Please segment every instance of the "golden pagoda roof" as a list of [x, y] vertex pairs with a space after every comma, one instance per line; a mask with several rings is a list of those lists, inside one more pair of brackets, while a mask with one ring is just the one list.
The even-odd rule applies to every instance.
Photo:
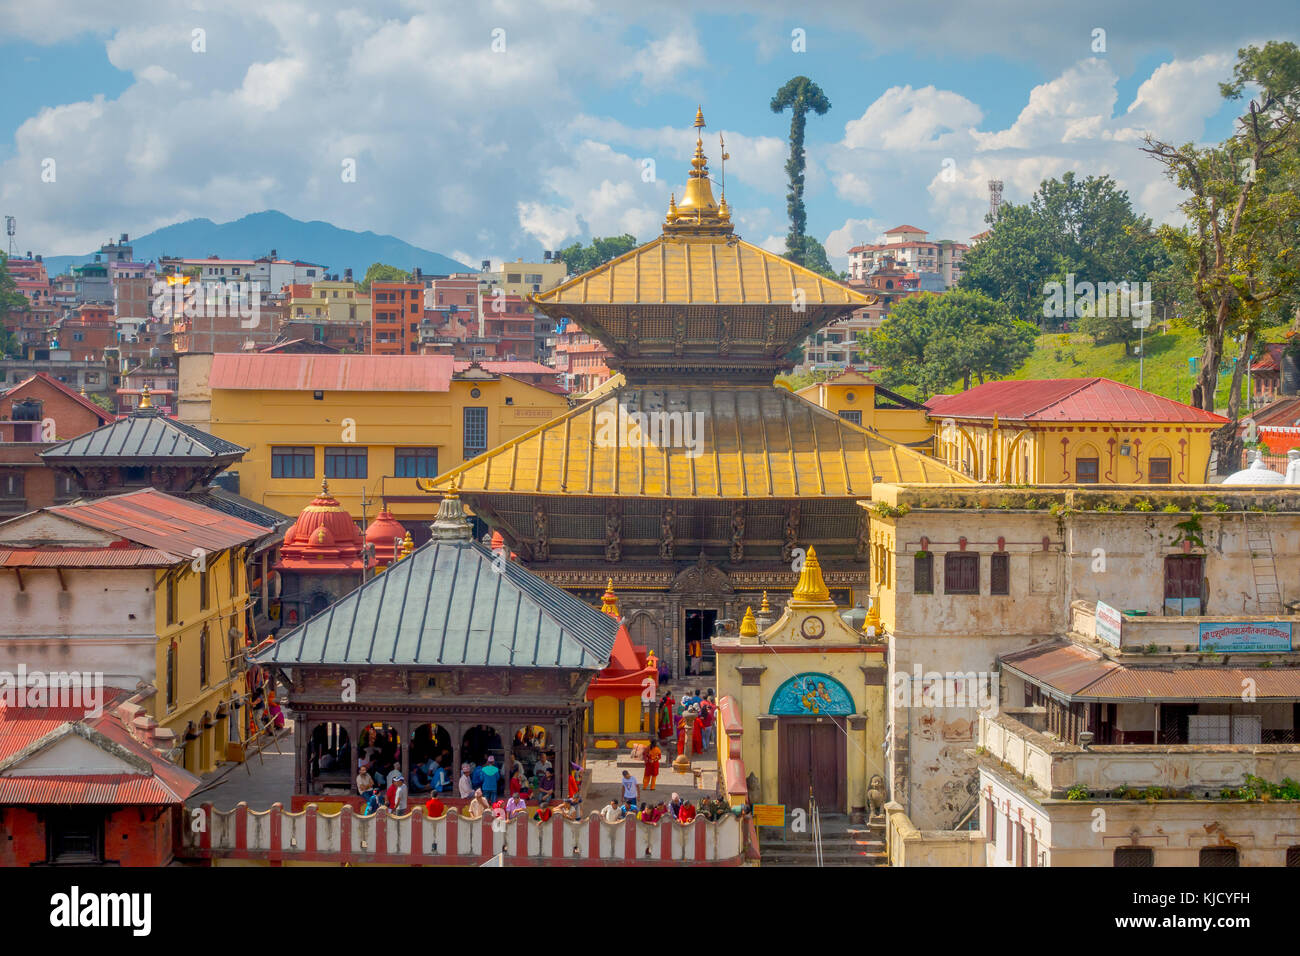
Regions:
[[815, 548], [810, 545], [807, 551], [797, 584], [788, 603], [788, 608], [831, 607], [835, 606], [825, 582]]
[[[789, 498], [867, 497], [875, 482], [969, 483], [973, 480], [938, 461], [853, 424], [788, 391], [769, 385], [736, 385], [721, 389], [706, 385], [659, 388], [624, 385], [530, 431], [432, 480], [416, 480], [428, 492], [509, 493], [602, 497]], [[703, 426], [695, 446], [662, 447], [634, 438], [632, 414], [648, 412], [690, 413], [689, 421]], [[619, 419], [626, 422], [626, 435], [620, 435]]]
[[678, 235], [669, 233], [530, 299], [545, 311], [547, 306], [628, 304], [651, 305], [793, 305], [798, 301], [795, 290], [802, 290], [802, 305], [868, 306], [876, 301], [873, 296], [864, 294], [731, 235]]

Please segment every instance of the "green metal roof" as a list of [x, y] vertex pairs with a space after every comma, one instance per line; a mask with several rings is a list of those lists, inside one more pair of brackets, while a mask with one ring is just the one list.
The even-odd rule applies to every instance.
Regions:
[[255, 656], [258, 663], [287, 665], [395, 665], [417, 667], [484, 667], [561, 668], [599, 671], [608, 664], [618, 624], [612, 618], [508, 560], [494, 570], [495, 554], [477, 543], [434, 539], [300, 626], [278, 638], [275, 643]]
[[92, 459], [162, 459], [175, 462], [190, 460], [215, 463], [227, 458], [234, 460], [246, 453], [247, 449], [191, 426], [167, 417], [156, 409], [137, 410], [128, 416], [52, 447], [40, 456], [45, 460]]

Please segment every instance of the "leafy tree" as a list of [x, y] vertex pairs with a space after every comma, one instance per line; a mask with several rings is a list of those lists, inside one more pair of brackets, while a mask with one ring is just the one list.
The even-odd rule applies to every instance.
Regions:
[[1054, 327], [1070, 315], [1045, 315], [1049, 282], [1065, 285], [1071, 275], [1075, 285], [1150, 281], [1153, 274], [1167, 265], [1169, 259], [1152, 233], [1151, 221], [1134, 213], [1127, 193], [1108, 176], [1079, 178], [1069, 171], [1059, 179], [1044, 180], [1027, 205], [1004, 204], [988, 236], [975, 245], [964, 259], [961, 287], [978, 290], [1004, 303], [1015, 317]]
[[1252, 46], [1239, 50], [1232, 81], [1220, 85], [1226, 99], [1240, 99], [1247, 87], [1260, 91], [1250, 99], [1233, 135], [1216, 147], [1176, 146], [1146, 136], [1144, 150], [1165, 167], [1166, 175], [1189, 195], [1180, 205], [1189, 225], [1184, 229], [1162, 226], [1157, 233], [1176, 262], [1188, 273], [1198, 308], [1192, 317], [1205, 342], [1192, 403], [1212, 411], [1227, 337], [1240, 334], [1243, 344], [1229, 395], [1228, 416], [1235, 420], [1239, 413], [1241, 372], [1254, 349], [1254, 337], [1271, 302], [1291, 296], [1300, 282], [1297, 266], [1296, 221], [1300, 216], [1300, 199], [1295, 184], [1300, 136], [1300, 51], [1294, 43], [1271, 41], [1262, 48]]
[[1033, 351], [1037, 328], [1012, 316], [1004, 305], [977, 291], [955, 289], [943, 294], [923, 293], [904, 298], [894, 306], [886, 322], [864, 339], [873, 364], [883, 366], [882, 377], [887, 386], [911, 385], [924, 395], [934, 394], [959, 379], [969, 389], [972, 377], [982, 383], [989, 378], [1006, 375], [1016, 370]]
[[116, 410], [111, 399], [104, 395], [99, 393], [92, 393], [87, 395], [87, 397], [106, 411], [112, 413], [116, 413]]
[[11, 314], [27, 309], [30, 303], [24, 295], [17, 291], [17, 283], [7, 269], [8, 257], [0, 252], [0, 357], [18, 357], [21, 353], [21, 346], [9, 325]]
[[369, 293], [373, 281], [388, 282], [409, 282], [411, 277], [409, 273], [391, 265], [375, 262], [369, 266], [359, 287], [362, 292]]
[[596, 236], [589, 245], [584, 246], [576, 242], [558, 251], [557, 257], [566, 264], [569, 276], [580, 275], [635, 249], [639, 244], [637, 239], [630, 233], [617, 236], [601, 238]]
[[804, 250], [802, 256], [797, 261], [810, 270], [833, 280], [840, 281], [842, 277], [846, 278], [846, 274], [838, 272], [831, 265], [824, 247], [814, 236], [803, 236]]
[[819, 86], [804, 76], [796, 76], [780, 88], [770, 102], [771, 112], [779, 114], [788, 109], [792, 112], [789, 138], [790, 154], [786, 167], [789, 180], [789, 190], [787, 198], [790, 227], [787, 237], [786, 257], [799, 264], [805, 264], [804, 256], [808, 250], [805, 243], [806, 217], [803, 195], [806, 160], [804, 145], [807, 112], [811, 111], [819, 115], [825, 115], [831, 107], [831, 103]]

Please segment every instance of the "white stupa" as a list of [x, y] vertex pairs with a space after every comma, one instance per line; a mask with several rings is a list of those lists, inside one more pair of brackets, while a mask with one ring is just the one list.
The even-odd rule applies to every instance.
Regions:
[[1257, 452], [1254, 460], [1249, 467], [1230, 475], [1223, 481], [1223, 485], [1236, 485], [1251, 486], [1300, 483], [1300, 450], [1293, 450], [1288, 454], [1290, 458], [1286, 476], [1265, 466], [1261, 453]]

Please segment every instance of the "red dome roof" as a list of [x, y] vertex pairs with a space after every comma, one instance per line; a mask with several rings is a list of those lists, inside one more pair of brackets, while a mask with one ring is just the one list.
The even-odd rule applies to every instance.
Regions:
[[362, 537], [352, 517], [329, 492], [327, 482], [322, 480], [322, 492], [305, 507], [294, 524], [285, 535], [277, 568], [296, 570], [359, 570], [362, 566]]
[[403, 525], [395, 519], [386, 508], [380, 511], [373, 522], [368, 526], [365, 536], [366, 543], [374, 545], [376, 563], [386, 565], [394, 561], [394, 541], [403, 539], [407, 532]]

